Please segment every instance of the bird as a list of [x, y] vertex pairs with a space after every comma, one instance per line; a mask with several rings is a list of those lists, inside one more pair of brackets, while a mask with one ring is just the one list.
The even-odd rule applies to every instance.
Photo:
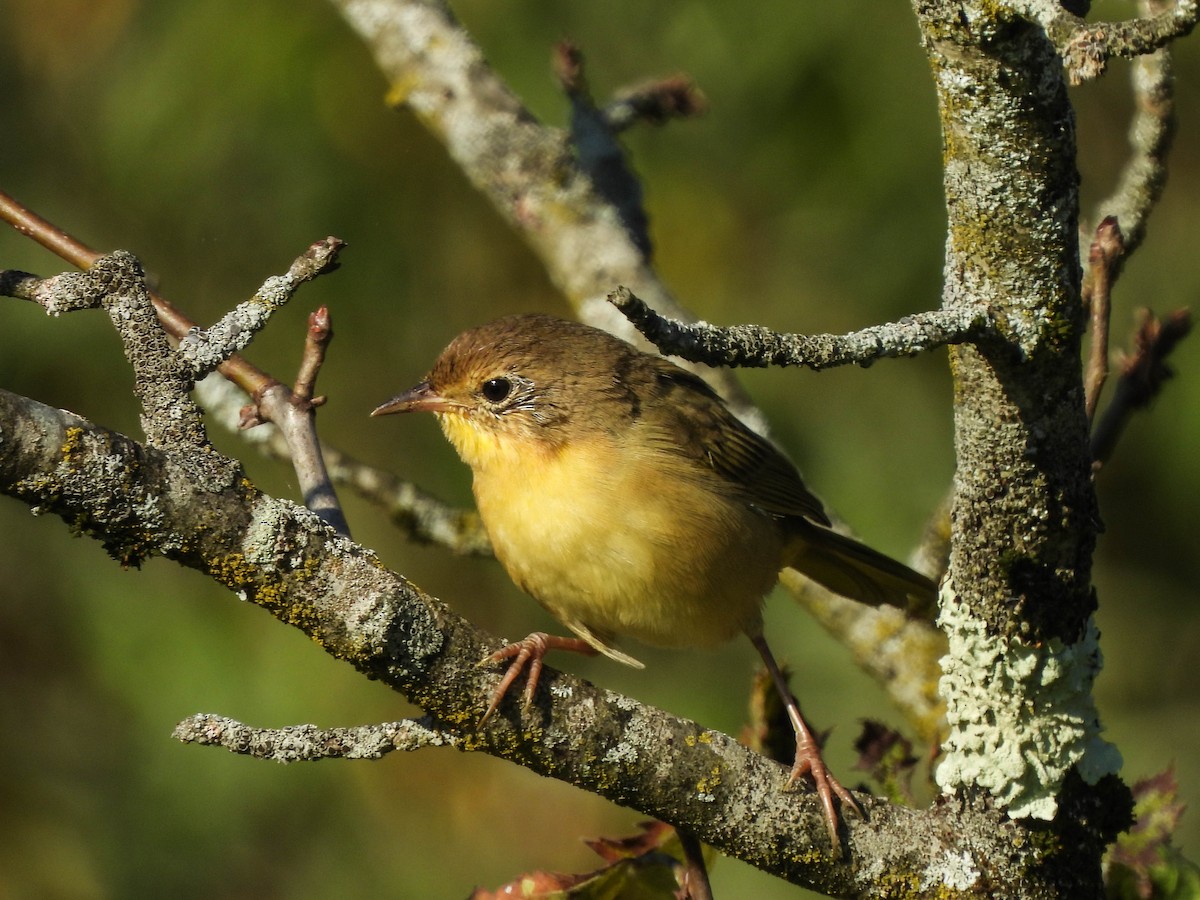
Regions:
[[419, 383], [373, 409], [372, 416], [422, 411], [433, 412], [447, 438], [472, 473], [475, 502], [495, 555], [513, 581], [570, 631], [573, 638], [536, 632], [487, 656], [485, 664], [512, 660], [492, 695], [480, 724], [492, 717], [511, 686], [526, 672], [525, 707], [532, 702], [546, 653], [553, 648], [603, 656], [640, 669], [643, 664], [616, 646], [619, 638], [670, 648], [711, 647], [744, 633], [755, 647], [781, 697], [796, 736], [796, 753], [786, 787], [807, 776], [816, 788], [834, 852], [840, 854], [838, 807], [862, 817], [862, 808], [826, 767], [821, 749], [763, 635], [762, 603], [784, 567], [791, 566], [831, 591], [864, 603], [914, 607], [930, 602], [937, 590], [933, 580], [833, 529], [822, 503], [806, 487], [796, 467], [774, 444], [744, 424], [700, 376], [595, 327], [539, 313], [504, 317], [461, 333], [448, 344]]

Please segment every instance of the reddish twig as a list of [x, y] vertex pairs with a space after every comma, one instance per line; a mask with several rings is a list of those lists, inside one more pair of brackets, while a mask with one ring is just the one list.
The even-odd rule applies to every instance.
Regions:
[[[322, 459], [313, 410], [322, 400], [312, 400], [312, 388], [331, 332], [326, 310], [319, 326], [311, 324], [298, 380], [299, 395], [234, 352], [247, 344], [255, 332], [265, 324], [271, 312], [285, 302], [299, 285], [336, 268], [338, 255], [345, 243], [331, 236], [313, 244], [293, 262], [286, 276], [270, 279], [250, 301], [244, 302], [206, 332], [158, 293], [147, 293], [165, 333], [178, 344], [197, 374], [214, 368], [253, 398], [253, 410], [242, 414], [245, 427], [267, 421], [275, 423], [286, 437], [307, 506], [341, 533], [348, 536], [348, 527]], [[9, 196], [0, 191], [0, 218], [61, 258], [86, 272], [103, 256]], [[25, 289], [24, 281], [9, 287]], [[313, 327], [325, 337], [313, 336]], [[13, 273], [9, 279], [19, 278], [22, 273]]]
[[1092, 332], [1089, 356], [1085, 378], [1085, 406], [1089, 422], [1093, 421], [1099, 398], [1108, 375], [1109, 336], [1111, 287], [1116, 271], [1124, 254], [1124, 242], [1121, 230], [1116, 218], [1111, 216], [1104, 219], [1097, 228], [1089, 253], [1089, 272], [1083, 295], [1085, 304], [1090, 308]]
[[1191, 316], [1188, 310], [1181, 308], [1160, 321], [1150, 310], [1142, 310], [1134, 339], [1134, 353], [1120, 362], [1121, 371], [1111, 402], [1093, 429], [1091, 444], [1092, 454], [1097, 466], [1107, 461], [1133, 412], [1147, 407], [1173, 372], [1165, 361], [1178, 344], [1191, 330]]
[[[29, 209], [7, 194], [0, 191], [0, 218], [51, 252], [80, 269], [87, 270], [102, 255]], [[219, 372], [249, 394], [265, 388], [272, 379], [266, 374], [236, 354], [220, 365]], [[150, 291], [150, 299], [164, 328], [173, 339], [180, 340], [197, 324], [155, 291]]]

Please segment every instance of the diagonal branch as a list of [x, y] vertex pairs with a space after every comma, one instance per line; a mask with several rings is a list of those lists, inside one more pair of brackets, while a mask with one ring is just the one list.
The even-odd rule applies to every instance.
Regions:
[[[0, 491], [68, 521], [75, 529], [104, 541], [111, 554], [125, 560], [159, 554], [200, 571], [314, 638], [325, 651], [393, 688], [424, 708], [434, 729], [459, 735], [462, 749], [496, 755], [685, 828], [722, 851], [799, 883], [839, 896], [876, 896], [898, 872], [952, 890], [966, 852], [977, 853], [976, 868], [987, 858], [1018, 859], [1033, 852], [1017, 827], [999, 815], [947, 802], [923, 813], [860, 795], [869, 820], [847, 822], [848, 861], [831, 859], [816, 797], [781, 790], [787, 771], [724, 735], [548, 669], [530, 711], [519, 711], [514, 700], [485, 729], [473, 730], [485, 697], [497, 676], [476, 663], [500, 642], [478, 631], [438, 601], [380, 565], [374, 554], [336, 534], [302, 507], [264, 495], [240, 479], [219, 491], [199, 484], [172, 456], [97, 427], [71, 414], [0, 390], [0, 421], [5, 421], [5, 440], [0, 450]], [[981, 841], [965, 851], [954, 836], [969, 823]]]
[[[675, 318], [692, 319], [659, 277], [647, 255], [648, 245], [628, 223], [634, 216], [626, 192], [620, 206], [607, 198], [579, 159], [571, 133], [541, 123], [488, 64], [483, 53], [443, 0], [330, 0], [367, 46], [391, 88], [388, 100], [411, 111], [439, 141], [472, 184], [537, 254], [550, 278], [572, 304], [581, 319], [634, 340], [637, 333], [603, 300], [616, 284], [628, 285], [656, 309]], [[703, 374], [738, 405], [749, 406], [740, 387], [728, 371]]]

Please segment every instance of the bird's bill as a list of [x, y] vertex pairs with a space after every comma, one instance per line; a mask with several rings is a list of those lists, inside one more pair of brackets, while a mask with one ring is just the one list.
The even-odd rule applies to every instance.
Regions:
[[445, 412], [459, 405], [442, 397], [432, 388], [428, 382], [423, 382], [387, 401], [372, 411], [371, 416], [378, 416], [390, 414], [427, 411], [432, 412]]

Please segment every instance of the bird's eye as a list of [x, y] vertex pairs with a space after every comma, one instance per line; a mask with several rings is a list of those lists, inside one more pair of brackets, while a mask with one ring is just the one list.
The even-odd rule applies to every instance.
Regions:
[[490, 402], [495, 403], [501, 402], [507, 398], [511, 392], [512, 388], [512, 382], [507, 378], [500, 377], [490, 379], [484, 382], [481, 387], [481, 392], [484, 398]]

